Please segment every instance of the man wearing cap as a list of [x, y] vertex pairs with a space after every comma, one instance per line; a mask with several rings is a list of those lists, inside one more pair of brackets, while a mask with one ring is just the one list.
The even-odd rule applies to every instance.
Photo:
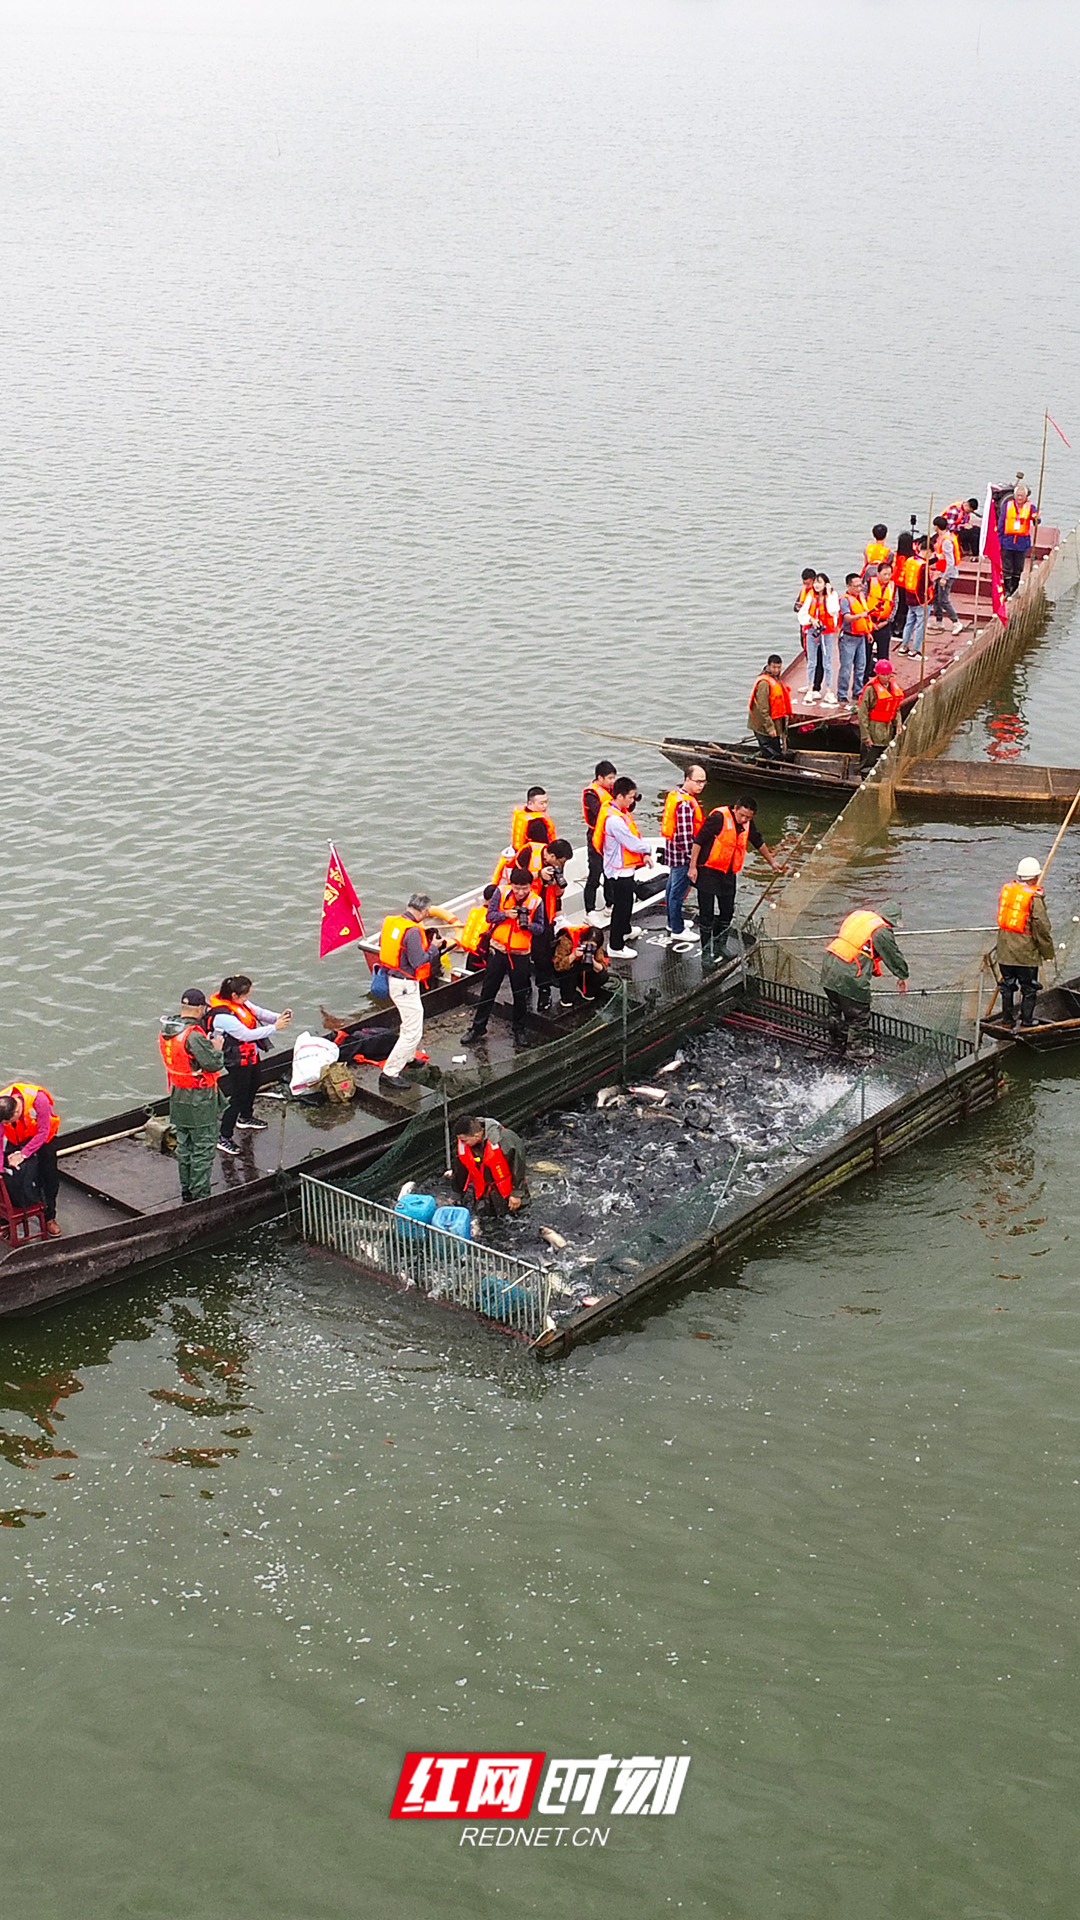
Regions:
[[424, 1019], [421, 990], [430, 979], [433, 960], [437, 961], [447, 943], [437, 936], [429, 938], [420, 923], [433, 906], [429, 895], [415, 892], [409, 900], [404, 914], [391, 914], [384, 920], [380, 937], [379, 959], [387, 973], [390, 999], [399, 1011], [401, 1024], [397, 1042], [385, 1062], [379, 1076], [380, 1086], [386, 1085], [391, 1089], [400, 1088], [403, 1071], [412, 1065], [423, 1035]]
[[1019, 989], [1021, 1005], [1018, 1026], [1027, 1027], [1034, 1023], [1035, 1004], [1039, 986], [1039, 963], [1054, 957], [1054, 942], [1044, 897], [1040, 886], [1041, 868], [1037, 859], [1025, 858], [1019, 862], [1015, 881], [1007, 883], [1001, 890], [998, 907], [996, 956], [1001, 979], [1002, 1014], [1004, 1025], [1013, 1026], [1015, 997]]
[[898, 979], [900, 994], [906, 993], [909, 967], [894, 937], [893, 928], [901, 922], [903, 912], [899, 904], [890, 901], [879, 912], [863, 908], [848, 914], [824, 955], [820, 982], [829, 1002], [829, 1032], [840, 1053], [846, 1053], [850, 1036], [865, 1024], [871, 1013], [871, 979], [881, 974], [883, 964]]
[[221, 1112], [226, 1102], [219, 1092], [224, 1035], [207, 1033], [208, 1002], [201, 988], [188, 988], [181, 996], [179, 1012], [161, 1018], [159, 1044], [169, 1082], [170, 1122], [176, 1138], [181, 1197], [184, 1202], [209, 1198]]
[[864, 777], [873, 767], [896, 735], [900, 710], [904, 696], [902, 686], [893, 673], [888, 655], [876, 661], [874, 672], [859, 696], [857, 711], [860, 739], [860, 768]]

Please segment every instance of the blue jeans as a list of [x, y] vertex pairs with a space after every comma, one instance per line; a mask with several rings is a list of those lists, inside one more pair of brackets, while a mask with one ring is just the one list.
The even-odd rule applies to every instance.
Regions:
[[956, 577], [955, 569], [937, 577], [934, 588], [934, 609], [936, 618], [943, 622], [947, 619], [956, 624], [959, 617], [952, 602], [950, 588]]
[[670, 931], [677, 934], [684, 932], [683, 906], [690, 887], [688, 864], [672, 866], [669, 870], [666, 891], [666, 902], [667, 924]]
[[865, 676], [865, 641], [862, 635], [847, 634], [842, 632], [839, 637], [839, 670], [836, 690], [838, 699], [844, 703], [853, 693], [856, 697], [861, 690], [862, 681]]
[[833, 644], [833, 636], [824, 632], [821, 628], [812, 626], [807, 629], [807, 688], [813, 688], [819, 657], [823, 668], [823, 691], [832, 691], [835, 671]]
[[920, 604], [909, 607], [902, 635], [902, 644], [921, 656], [924, 630], [924, 623], [929, 610]]

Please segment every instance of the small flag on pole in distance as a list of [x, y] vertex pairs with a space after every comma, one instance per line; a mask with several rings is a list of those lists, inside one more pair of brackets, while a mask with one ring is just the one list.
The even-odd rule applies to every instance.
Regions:
[[993, 494], [992, 485], [988, 484], [983, 511], [980, 544], [980, 557], [985, 556], [990, 559], [992, 600], [995, 615], [1004, 625], [1008, 619], [1008, 608], [1004, 591], [1002, 561], [996, 509]]
[[1071, 442], [1069, 442], [1062, 430], [1053, 418], [1047, 412], [1046, 417], [1066, 446], [1071, 449]]
[[365, 935], [360, 901], [339, 857], [335, 845], [331, 842], [324, 894], [320, 943], [320, 957], [324, 957], [329, 953], [346, 944]]

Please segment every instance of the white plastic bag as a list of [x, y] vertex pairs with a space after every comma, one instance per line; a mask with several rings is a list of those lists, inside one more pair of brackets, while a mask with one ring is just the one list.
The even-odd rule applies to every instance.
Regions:
[[294, 1095], [307, 1090], [317, 1084], [322, 1070], [339, 1059], [339, 1048], [335, 1043], [321, 1036], [317, 1036], [305, 1031], [298, 1035], [294, 1045], [290, 1090]]

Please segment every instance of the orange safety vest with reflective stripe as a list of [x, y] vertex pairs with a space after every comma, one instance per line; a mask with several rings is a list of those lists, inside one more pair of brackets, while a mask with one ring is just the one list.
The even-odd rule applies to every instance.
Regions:
[[720, 808], [724, 823], [714, 840], [704, 864], [706, 868], [728, 872], [738, 873], [743, 865], [749, 838], [750, 822], [741, 827], [736, 824], [733, 813], [728, 807]]
[[661, 836], [667, 840], [671, 840], [675, 832], [679, 803], [686, 800], [693, 809], [693, 833], [696, 835], [704, 821], [705, 814], [696, 797], [681, 788], [669, 791], [666, 798], [660, 825]]
[[[33, 1114], [33, 1104], [39, 1094], [44, 1094], [52, 1105], [52, 1096], [43, 1088], [35, 1084], [14, 1082], [0, 1090], [0, 1098], [16, 1094], [22, 1102], [22, 1112], [12, 1120], [3, 1124], [3, 1133], [8, 1143], [18, 1148], [31, 1138], [38, 1128], [38, 1124]], [[59, 1130], [60, 1118], [54, 1107], [50, 1120], [46, 1144], [54, 1139]]]
[[479, 1159], [465, 1141], [459, 1139], [457, 1143], [457, 1156], [466, 1170], [465, 1195], [471, 1191], [477, 1203], [483, 1199], [489, 1184], [493, 1184], [503, 1198], [508, 1198], [512, 1190], [513, 1181], [510, 1166], [501, 1148], [493, 1142], [486, 1139]]
[[486, 905], [478, 905], [469, 911], [458, 939], [460, 947], [465, 951], [475, 954], [486, 939], [490, 931], [487, 915]]
[[496, 910], [510, 913], [514, 918], [495, 924], [491, 930], [491, 944], [501, 947], [509, 953], [530, 952], [532, 935], [518, 924], [518, 914], [524, 907], [530, 919], [541, 903], [539, 893], [534, 890], [530, 891], [525, 900], [519, 904], [508, 884], [500, 889]]
[[872, 955], [874, 975], [880, 975], [882, 970], [880, 962], [872, 947], [872, 938], [877, 929], [889, 924], [883, 917], [869, 910], [856, 910], [845, 918], [834, 941], [830, 943], [827, 950], [849, 964], [857, 961], [862, 953], [868, 952]]
[[877, 626], [884, 625], [892, 615], [895, 603], [895, 585], [890, 581], [882, 584], [880, 580], [876, 579], [871, 581], [867, 589], [866, 602], [873, 624]]
[[751, 713], [758, 689], [764, 681], [769, 687], [770, 718], [776, 720], [792, 716], [793, 711], [790, 691], [784, 682], [766, 673], [760, 674], [752, 689], [748, 709]]
[[548, 814], [522, 806], [513, 811], [511, 827], [511, 843], [515, 850], [519, 850], [526, 845], [528, 827], [534, 821], [539, 820], [544, 822], [548, 830], [547, 837], [549, 842], [558, 837], [554, 822]]
[[870, 541], [864, 549], [864, 571], [884, 563], [893, 561], [893, 553], [884, 542]]
[[1010, 499], [1007, 503], [1004, 526], [1004, 532], [1006, 537], [1027, 537], [1030, 532], [1033, 509], [1029, 501], [1018, 507], [1014, 499]]
[[187, 1042], [192, 1026], [199, 1022], [187, 1023], [182, 1032], [169, 1036], [159, 1034], [159, 1045], [170, 1088], [203, 1089], [216, 1086], [222, 1070], [206, 1070], [200, 1067], [191, 1055]]
[[[379, 963], [390, 969], [397, 969], [401, 967], [400, 957], [401, 949], [406, 932], [413, 928], [421, 933], [425, 953], [428, 949], [428, 935], [411, 916], [404, 914], [391, 914], [384, 919], [380, 935]], [[426, 960], [418, 969], [414, 977], [424, 984], [431, 978], [431, 962]]]
[[1009, 882], [1002, 887], [999, 897], [997, 923], [998, 929], [1016, 933], [1027, 933], [1034, 894], [1043, 890], [1037, 888], [1031, 888], [1019, 882]]
[[868, 720], [876, 724], [890, 724], [897, 717], [904, 698], [903, 689], [898, 681], [894, 679], [884, 680], [875, 674], [871, 683], [874, 691], [874, 702], [868, 713]]

